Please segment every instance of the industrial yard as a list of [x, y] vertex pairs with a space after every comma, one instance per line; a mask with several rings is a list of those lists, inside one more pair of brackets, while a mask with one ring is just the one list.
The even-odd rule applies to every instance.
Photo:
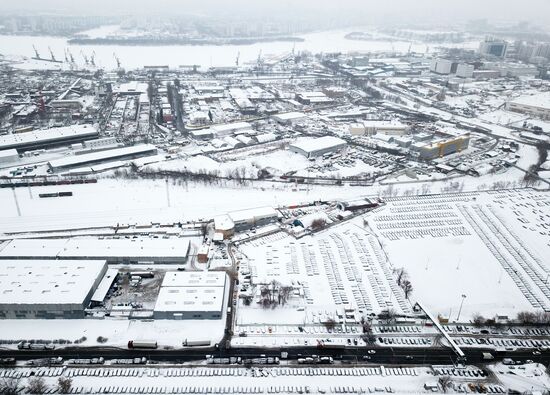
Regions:
[[[232, 32], [220, 33], [219, 20], [178, 29], [176, 17], [149, 37], [131, 22], [122, 23], [113, 15], [110, 26], [70, 17], [57, 38], [66, 48], [31, 43], [30, 56], [0, 53], [0, 394], [13, 382], [26, 394], [37, 377], [53, 393], [431, 393], [547, 393], [550, 356], [550, 168], [550, 82], [547, 70], [550, 43], [516, 38], [513, 29], [499, 39], [474, 29], [467, 33], [377, 28], [326, 33], [328, 42], [347, 43], [349, 51], [308, 44], [319, 33], [276, 25], [256, 36], [232, 25]], [[160, 42], [177, 51], [187, 46], [224, 47], [226, 64], [178, 57], [178, 65], [160, 62]], [[21, 34], [9, 29], [49, 29], [44, 25], [0, 18], [2, 38]], [[138, 44], [148, 56], [135, 68], [129, 55]], [[72, 384], [67, 392], [56, 387], [67, 378]], [[279, 49], [271, 55], [259, 45]]]

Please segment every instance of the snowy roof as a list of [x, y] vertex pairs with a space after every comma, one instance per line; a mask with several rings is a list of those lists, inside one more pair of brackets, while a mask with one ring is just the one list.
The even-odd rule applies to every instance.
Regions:
[[222, 215], [214, 217], [214, 221], [215, 229], [218, 230], [230, 230], [234, 228], [234, 223], [231, 218], [227, 215]]
[[277, 114], [273, 116], [275, 119], [284, 121], [291, 120], [301, 119], [306, 117], [305, 113], [299, 112], [289, 112], [287, 113]]
[[310, 139], [302, 139], [290, 145], [303, 151], [308, 153], [326, 149], [331, 147], [346, 146], [347, 142], [339, 138], [331, 136], [325, 136], [320, 138]]
[[224, 287], [227, 276], [225, 272], [185, 272], [174, 271], [170, 272], [166, 272], [162, 283], [162, 287]]
[[545, 92], [543, 93], [537, 94], [529, 96], [522, 96], [518, 98], [511, 100], [511, 103], [519, 105], [530, 106], [550, 110], [550, 92]]
[[0, 149], [15, 148], [32, 144], [42, 144], [50, 142], [60, 141], [78, 138], [85, 138], [99, 135], [97, 129], [89, 125], [73, 125], [69, 126], [21, 133], [4, 135], [0, 136]]
[[400, 122], [394, 120], [388, 121], [379, 120], [375, 120], [373, 121], [367, 121], [363, 122], [363, 123], [366, 128], [387, 129], [406, 129], [408, 125], [405, 125]]
[[109, 268], [103, 277], [97, 288], [94, 293], [91, 299], [93, 301], [99, 302], [103, 302], [117, 275], [119, 270], [116, 268]]
[[16, 239], [11, 241], [0, 250], [0, 259], [17, 258], [59, 258], [63, 259], [82, 258], [123, 258], [128, 257], [144, 259], [158, 257], [181, 258], [186, 257], [189, 246], [189, 240], [180, 238], [159, 239], [147, 238], [128, 239], [124, 238], [119, 239], [79, 238], [72, 238], [68, 239]]
[[182, 311], [201, 312], [209, 311], [220, 312], [223, 310], [224, 296], [225, 291], [224, 287], [161, 287], [154, 309], [156, 311], [178, 312]]
[[232, 123], [226, 124], [216, 125], [211, 128], [215, 133], [220, 133], [237, 130], [250, 129], [251, 125], [247, 122], [238, 122], [236, 123]]
[[10, 260], [0, 261], [0, 308], [7, 305], [28, 304], [82, 304], [90, 292], [94, 285], [98, 283], [106, 265], [105, 260], [90, 260], [82, 261], [62, 260], [34, 260], [30, 261]]
[[75, 155], [51, 161], [49, 163], [52, 168], [61, 168], [75, 166], [82, 164], [104, 160], [117, 158], [125, 156], [149, 152], [156, 152], [157, 150], [155, 146], [148, 144], [144, 144], [140, 145], [113, 149], [80, 155]]
[[5, 150], [0, 150], [0, 158], [9, 158], [14, 156], [18, 156], [18, 153], [16, 149], [9, 149]]
[[228, 214], [233, 222], [239, 222], [249, 220], [255, 220], [263, 218], [278, 217], [278, 212], [274, 208], [270, 207], [260, 207], [256, 208], [248, 209], [243, 210], [235, 211]]

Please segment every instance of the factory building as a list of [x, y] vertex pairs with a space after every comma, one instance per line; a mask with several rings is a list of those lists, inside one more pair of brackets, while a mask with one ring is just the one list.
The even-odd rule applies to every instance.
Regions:
[[331, 136], [325, 136], [318, 138], [303, 139], [290, 145], [289, 147], [290, 151], [301, 154], [308, 158], [313, 158], [321, 156], [325, 154], [339, 151], [346, 147], [347, 142], [339, 138]]
[[0, 150], [13, 149], [17, 149], [19, 152], [27, 150], [50, 147], [62, 145], [69, 145], [73, 143], [81, 142], [88, 139], [97, 137], [98, 133], [97, 129], [89, 125], [73, 125], [71, 126], [19, 133], [0, 136]]
[[525, 96], [517, 98], [507, 102], [506, 107], [508, 110], [526, 114], [538, 117], [545, 120], [550, 119], [550, 92], [545, 92], [543, 93], [537, 94], [529, 96]]
[[435, 73], [444, 75], [453, 73], [456, 71], [457, 67], [457, 63], [447, 59], [442, 59], [438, 58], [436, 59], [432, 59], [430, 66], [430, 71], [434, 72]]
[[189, 240], [181, 238], [157, 239], [151, 238], [121, 239], [107, 238], [93, 238], [38, 239], [14, 239], [0, 247], [0, 261], [7, 259], [19, 259], [23, 260], [42, 259], [77, 260], [85, 260], [94, 259], [106, 261], [110, 264], [129, 264], [143, 262], [154, 264], [182, 264], [186, 262], [189, 249]]
[[75, 155], [55, 160], [48, 162], [50, 169], [55, 172], [63, 171], [68, 169], [82, 167], [86, 167], [106, 162], [117, 160], [123, 160], [136, 158], [144, 156], [153, 155], [157, 155], [157, 149], [155, 146], [148, 144], [143, 144], [134, 146], [112, 149], [96, 152], [80, 155]]
[[154, 309], [154, 319], [178, 319], [183, 320], [191, 319], [195, 320], [200, 319], [221, 319], [223, 315], [224, 307], [229, 291], [228, 283], [229, 279], [225, 272], [167, 272], [164, 277]]
[[462, 64], [458, 64], [456, 72], [456, 76], [462, 78], [472, 78], [473, 76], [474, 69], [474, 65], [461, 63]]
[[3, 260], [0, 263], [0, 318], [9, 319], [51, 319], [55, 318], [70, 319], [84, 318], [84, 311], [107, 270], [106, 261], [95, 260]]
[[224, 124], [213, 126], [211, 128], [212, 134], [218, 137], [222, 137], [240, 133], [251, 132], [253, 127], [247, 122], [238, 122], [236, 123]]
[[416, 143], [412, 145], [412, 149], [418, 151], [420, 159], [430, 160], [452, 154], [468, 148], [470, 139], [469, 135], [462, 135], [428, 143]]

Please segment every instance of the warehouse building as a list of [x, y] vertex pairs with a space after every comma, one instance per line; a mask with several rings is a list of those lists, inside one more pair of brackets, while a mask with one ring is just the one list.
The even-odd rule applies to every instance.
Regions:
[[521, 113], [527, 114], [538, 117], [542, 119], [550, 119], [550, 92], [546, 92], [542, 93], [529, 96], [525, 96], [517, 98], [507, 102], [506, 107], [509, 110]]
[[0, 265], [0, 318], [9, 319], [51, 319], [55, 318], [70, 319], [84, 318], [84, 311], [107, 270], [107, 262], [99, 260], [24, 260], [1, 260]]
[[1, 150], [0, 153], [0, 166], [8, 164], [15, 162], [19, 159], [19, 156], [17, 150], [13, 149], [9, 149], [5, 150]]
[[325, 136], [318, 138], [303, 139], [290, 145], [289, 147], [290, 151], [301, 154], [309, 158], [313, 158], [321, 156], [328, 153], [336, 152], [346, 147], [347, 142], [339, 138], [331, 136]]
[[307, 118], [306, 114], [305, 114], [301, 112], [287, 112], [289, 113], [284, 113], [273, 115], [273, 119], [279, 123], [283, 125], [290, 125], [296, 122], [302, 121], [306, 119]]
[[130, 159], [157, 154], [157, 149], [154, 145], [146, 144], [132, 146], [95, 152], [81, 155], [75, 155], [55, 160], [48, 162], [50, 169], [55, 172], [61, 171], [73, 168], [89, 166], [111, 161]]
[[16, 149], [20, 152], [27, 150], [57, 146], [62, 145], [68, 145], [74, 143], [81, 142], [88, 139], [97, 137], [99, 133], [95, 127], [88, 125], [74, 125], [63, 127], [5, 135], [0, 136], [0, 150]]
[[154, 264], [182, 264], [186, 262], [189, 249], [189, 240], [181, 238], [157, 239], [151, 238], [121, 239], [105, 238], [66, 238], [64, 239], [14, 239], [0, 247], [0, 260], [9, 259], [24, 259], [28, 260], [37, 259], [84, 260], [93, 259], [104, 260], [111, 264], [149, 263]]
[[219, 319], [223, 316], [224, 306], [227, 299], [229, 290], [228, 283], [228, 276], [223, 272], [167, 272], [164, 277], [154, 309], [154, 319]]

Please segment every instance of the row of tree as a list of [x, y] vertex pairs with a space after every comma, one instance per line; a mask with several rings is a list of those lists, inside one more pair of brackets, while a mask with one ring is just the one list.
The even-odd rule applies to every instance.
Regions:
[[42, 377], [33, 377], [28, 380], [26, 386], [23, 386], [20, 379], [12, 378], [5, 379], [0, 384], [0, 394], [5, 395], [17, 395], [22, 391], [32, 394], [44, 394], [50, 390], [55, 389], [58, 393], [67, 394], [71, 392], [72, 386], [72, 378], [62, 376], [58, 378], [57, 385], [53, 388], [50, 388]]

